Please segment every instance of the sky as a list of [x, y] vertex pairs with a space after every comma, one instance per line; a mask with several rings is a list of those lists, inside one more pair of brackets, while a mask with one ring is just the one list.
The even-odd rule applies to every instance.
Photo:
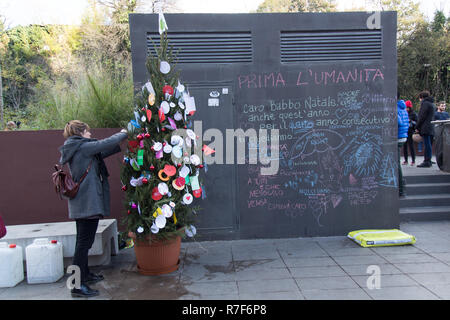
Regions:
[[[17, 25], [40, 24], [78, 24], [88, 2], [87, 0], [0, 0], [0, 15], [6, 18], [6, 27], [13, 27]], [[178, 7], [181, 12], [190, 13], [245, 13], [256, 9], [263, 0], [178, 0]], [[443, 9], [447, 16], [450, 12], [450, 1], [446, 0], [418, 0], [421, 4], [421, 9], [430, 20], [433, 16], [435, 9]], [[337, 0], [338, 8], [341, 11], [352, 7], [353, 3], [357, 5], [363, 1], [359, 0]]]

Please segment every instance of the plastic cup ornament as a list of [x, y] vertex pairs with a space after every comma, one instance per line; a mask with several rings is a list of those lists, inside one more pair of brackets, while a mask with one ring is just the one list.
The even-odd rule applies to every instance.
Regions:
[[152, 233], [156, 234], [157, 233], [159, 232], [159, 228], [157, 227], [155, 223], [153, 223], [150, 229]]
[[169, 100], [172, 96], [174, 92], [174, 89], [169, 85], [165, 85], [162, 90], [166, 100]]
[[155, 94], [149, 94], [148, 99], [148, 103], [151, 107], [152, 106], [155, 104]]
[[186, 226], [185, 232], [188, 237], [194, 237], [196, 234], [196, 230], [195, 226], [191, 225], [187, 227]]

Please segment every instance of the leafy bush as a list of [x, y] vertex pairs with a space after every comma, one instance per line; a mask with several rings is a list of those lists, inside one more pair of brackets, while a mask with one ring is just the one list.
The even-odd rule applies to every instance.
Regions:
[[114, 128], [125, 127], [127, 123], [132, 116], [133, 104], [133, 84], [131, 72], [127, 72], [119, 79], [100, 67], [98, 67], [93, 70], [71, 77], [67, 80], [60, 79], [53, 82], [49, 82], [40, 86], [38, 96], [38, 101], [31, 107], [33, 115], [33, 126], [38, 129], [62, 129], [68, 121], [75, 119], [88, 123], [91, 128]]

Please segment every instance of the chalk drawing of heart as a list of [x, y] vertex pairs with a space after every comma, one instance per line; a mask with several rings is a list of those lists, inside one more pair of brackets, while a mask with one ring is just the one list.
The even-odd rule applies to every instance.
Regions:
[[336, 115], [338, 119], [342, 119], [343, 118], [348, 114], [348, 110], [344, 109], [339, 109], [337, 110], [336, 111]]
[[371, 112], [372, 111], [368, 108], [362, 108], [360, 111], [361, 116], [365, 118], [367, 118], [367, 117]]

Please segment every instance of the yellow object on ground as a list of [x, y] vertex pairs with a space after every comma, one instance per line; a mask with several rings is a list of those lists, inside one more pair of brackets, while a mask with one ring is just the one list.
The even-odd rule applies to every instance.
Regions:
[[397, 229], [388, 229], [384, 230], [382, 229], [380, 230], [361, 230], [353, 231], [348, 234], [348, 237], [364, 247], [385, 246], [390, 246], [410, 244], [414, 244], [416, 241], [415, 237]]

